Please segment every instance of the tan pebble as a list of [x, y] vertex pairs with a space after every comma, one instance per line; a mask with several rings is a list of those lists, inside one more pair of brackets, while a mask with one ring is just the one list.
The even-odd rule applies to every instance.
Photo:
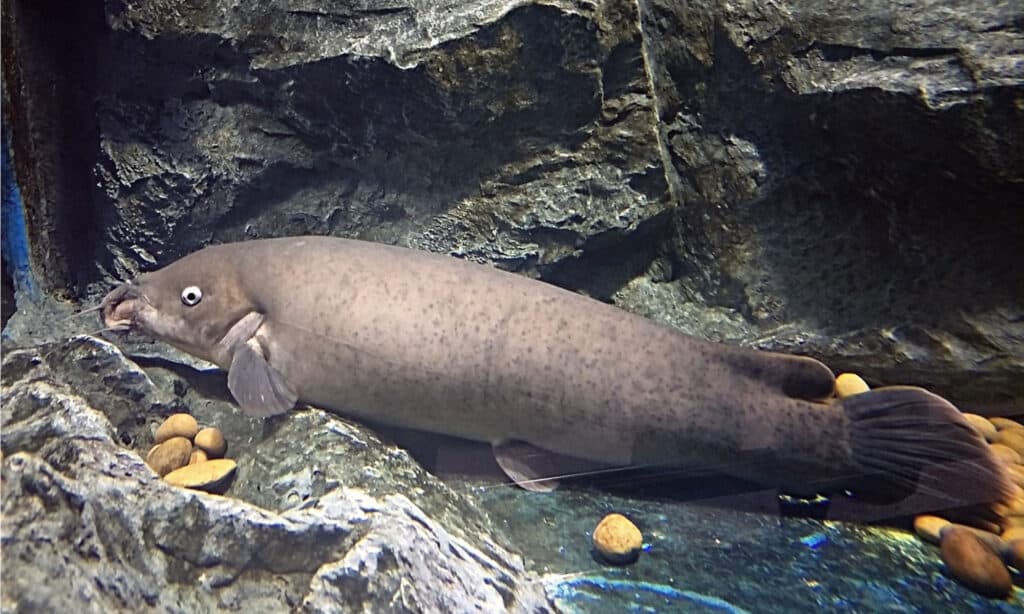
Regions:
[[1001, 528], [997, 524], [980, 521], [980, 519], [975, 519], [976, 523], [986, 526], [987, 528], [956, 523], [951, 523], [943, 527], [940, 531], [940, 537], [945, 535], [946, 532], [956, 529], [965, 529], [970, 531], [984, 544], [992, 550], [997, 553], [1001, 551], [1005, 544], [1000, 535]]
[[183, 437], [190, 440], [194, 437], [199, 430], [198, 424], [194, 417], [188, 414], [180, 413], [171, 415], [157, 428], [154, 439], [155, 443], [162, 443], [173, 437]]
[[604, 559], [613, 564], [627, 564], [636, 560], [642, 548], [643, 540], [641, 532], [629, 519], [622, 515], [613, 513], [604, 517], [594, 530], [592, 537], [595, 548]]
[[[1005, 543], [1001, 538], [998, 532], [999, 526], [994, 526], [995, 531], [988, 531], [964, 525], [955, 525], [959, 527], [967, 528], [973, 532], [976, 537], [992, 551], [998, 554], [1005, 547]], [[948, 527], [944, 532], [950, 530]]]
[[223, 456], [226, 451], [226, 442], [220, 430], [214, 427], [208, 427], [199, 431], [195, 436], [195, 445], [200, 448], [206, 451], [210, 458], [218, 458]]
[[994, 439], [993, 444], [1002, 444], [1014, 450], [1019, 454], [1024, 454], [1024, 429], [1015, 429], [1004, 429], [999, 431]]
[[1016, 428], [1020, 429], [1024, 429], [1024, 425], [1015, 420], [1001, 417], [994, 417], [989, 419], [992, 424], [999, 430]]
[[1004, 541], [1009, 542], [1024, 538], [1024, 527], [1018, 527], [1005, 530], [1000, 536]]
[[190, 441], [183, 437], [173, 437], [157, 446], [147, 457], [147, 464], [161, 477], [187, 464], [191, 455], [192, 445]]
[[1018, 494], [1017, 496], [1005, 503], [1006, 508], [1002, 515], [1006, 515], [1019, 516], [1024, 515], [1024, 497]]
[[188, 464], [193, 465], [198, 463], [207, 461], [208, 459], [207, 453], [203, 450], [197, 448], [192, 451]]
[[230, 459], [215, 459], [183, 467], [164, 476], [165, 481], [176, 486], [212, 492], [224, 492], [237, 466], [235, 461]]
[[1020, 572], [1024, 572], [1024, 538], [1018, 538], [1009, 542], [1008, 546], [1004, 552], [1003, 559], [1007, 564], [1012, 566]]
[[988, 441], [992, 442], [997, 432], [996, 426], [988, 419], [977, 414], [969, 413], [964, 413], [963, 416], [972, 427]]
[[[976, 517], [976, 518], [971, 519], [971, 526], [969, 528], [976, 531], [979, 535], [984, 534], [990, 534], [999, 535], [1003, 531], [1003, 527], [999, 521], [991, 521]], [[963, 527], [968, 525], [959, 525]]]
[[915, 532], [924, 540], [927, 542], [938, 545], [940, 541], [942, 530], [952, 524], [950, 521], [940, 517], [929, 515], [920, 515], [915, 518], [913, 524]]
[[835, 379], [835, 387], [836, 395], [840, 399], [867, 392], [871, 389], [860, 376], [852, 373], [842, 373]]
[[941, 543], [941, 556], [949, 572], [955, 579], [974, 591], [985, 596], [999, 598], [1007, 596], [1013, 588], [1009, 571], [998, 555], [987, 546], [971, 531], [960, 527], [955, 527], [944, 532]]
[[1020, 487], [1024, 487], [1024, 466], [1020, 465], [1010, 465], [1007, 467], [1009, 476], [1015, 485]]
[[1007, 464], [1021, 464], [1021, 457], [1019, 453], [1011, 448], [1000, 443], [992, 443], [989, 447], [995, 456], [1001, 461]]

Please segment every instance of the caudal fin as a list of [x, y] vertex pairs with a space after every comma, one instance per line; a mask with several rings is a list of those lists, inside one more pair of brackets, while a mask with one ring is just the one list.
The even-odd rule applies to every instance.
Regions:
[[865, 490], [886, 489], [906, 495], [921, 493], [931, 498], [937, 509], [952, 509], [1009, 500], [1015, 489], [1006, 469], [990, 450], [987, 443], [967, 422], [957, 408], [944, 399], [923, 389], [912, 387], [886, 387], [842, 399], [841, 404], [850, 421], [850, 443], [854, 459], [869, 478], [860, 483]]

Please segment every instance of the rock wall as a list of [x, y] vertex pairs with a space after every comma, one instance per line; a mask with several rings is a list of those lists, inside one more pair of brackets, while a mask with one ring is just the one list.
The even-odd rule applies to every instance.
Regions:
[[[4, 353], [0, 396], [4, 428], [0, 443], [3, 459], [1, 607], [8, 612], [63, 611], [209, 611], [232, 610], [329, 612], [348, 611], [551, 611], [542, 582], [525, 570], [522, 558], [498, 545], [486, 515], [467, 499], [426, 473], [405, 452], [383, 444], [372, 432], [315, 409], [295, 416], [273, 429], [238, 416], [229, 402], [202, 397], [172, 371], [151, 369], [160, 378], [156, 382], [108, 343], [84, 336], [60, 344]], [[184, 405], [206, 423], [225, 425], [240, 474], [223, 497], [174, 487], [158, 478], [140, 458], [152, 444], [155, 422]]]
[[[975, 411], [1019, 412], [1024, 394], [1024, 9], [1010, 2], [864, 1], [840, 6], [802, 0], [686, 3], [643, 0], [304, 2], [285, 0], [222, 2], [2, 0], [4, 123], [25, 205], [35, 281], [51, 298], [93, 301], [115, 281], [164, 264], [207, 243], [298, 233], [335, 234], [408, 245], [495, 264], [590, 294], [703, 337], [756, 347], [809, 354], [878, 383], [922, 383]], [[242, 420], [226, 401], [223, 377], [179, 366], [161, 349], [127, 344], [144, 371], [96, 339], [37, 343], [96, 326], [53, 316], [66, 306], [21, 297], [3, 338], [3, 610], [66, 609], [88, 596], [97, 609], [332, 609], [461, 609], [473, 604], [543, 612], [551, 600], [517, 555], [499, 543], [477, 501], [455, 494], [373, 433], [312, 409], [266, 425]], [[141, 462], [155, 418], [183, 408], [250, 440], [234, 452], [240, 475], [224, 501], [171, 489]], [[736, 588], [744, 604], [766, 603], [757, 589], [767, 572], [787, 587], [805, 584], [764, 571], [762, 560], [801, 541], [767, 522], [768, 552], [756, 550]], [[591, 520], [581, 515], [562, 543], [538, 538], [533, 561], [575, 556], [570, 575], [590, 564], [572, 546]], [[832, 604], [864, 588], [862, 564], [850, 546], [850, 580], [788, 598]], [[661, 554], [665, 583], [707, 569], [704, 590], [718, 594], [719, 567]], [[935, 561], [923, 571], [904, 570], [923, 594], [947, 598], [925, 579], [939, 574]], [[540, 513], [531, 500], [512, 508], [529, 535]], [[712, 530], [703, 548], [735, 562], [731, 546]], [[663, 533], [688, 536], [711, 521], [697, 513], [691, 525]], [[572, 494], [545, 519], [582, 509]], [[431, 586], [450, 586], [447, 602]]]
[[[857, 369], [874, 382], [922, 383], [979, 408], [1017, 403], [1024, 395], [1024, 268], [1024, 203], [1021, 10], [1005, 3], [865, 2], [842, 10], [813, 2], [633, 3], [410, 2], [312, 6], [280, 0], [264, 0], [244, 8], [218, 2], [171, 11], [163, 2], [106, 2], [101, 23], [86, 18], [76, 38], [83, 59], [41, 61], [40, 18], [28, 3], [9, 0], [5, 20], [17, 64], [4, 63], [19, 174], [25, 181], [37, 270], [49, 289], [95, 296], [113, 280], [165, 263], [208, 243], [282, 234], [327, 233], [399, 243], [490, 262], [589, 293], [706, 337], [818, 356], [837, 369]], [[54, 69], [96, 95], [94, 109], [58, 89], [55, 99], [38, 86], [44, 70]], [[38, 129], [54, 108], [77, 130]]]
[[743, 321], [730, 335], [767, 348], [816, 354], [835, 368], [854, 369], [879, 382], [915, 381], [962, 400], [1018, 403], [1022, 397], [1024, 286], [1024, 199], [1024, 102], [1021, 9], [1002, 3], [915, 1], [912, 5], [866, 2], [842, 8], [817, 2], [737, 2], [699, 7], [653, 1], [640, 4], [658, 100], [660, 138], [668, 152], [667, 174], [678, 206], [673, 244], [681, 263], [680, 287], [698, 302], [734, 311]]
[[[1001, 2], [863, 2], [843, 8], [802, 1], [683, 4], [671, 2], [404, 2], [310, 5], [282, 0], [175, 5], [155, 1], [82, 4], [78, 29], [52, 30], [39, 15], [50, 4], [5, 0], [5, 84], [19, 177], [26, 189], [36, 269], [48, 290], [94, 298], [115, 279], [166, 263], [207, 243], [283, 234], [329, 233], [404, 244], [489, 262], [586, 292], [709, 338], [818, 356], [837, 369], [858, 369], [873, 383], [919, 383], [981, 410], [1024, 399], [1024, 274], [1020, 265], [1024, 242], [1024, 130], [1021, 8]], [[60, 35], [73, 35], [75, 56], [44, 54]], [[45, 123], [54, 108], [64, 114], [57, 128]]]

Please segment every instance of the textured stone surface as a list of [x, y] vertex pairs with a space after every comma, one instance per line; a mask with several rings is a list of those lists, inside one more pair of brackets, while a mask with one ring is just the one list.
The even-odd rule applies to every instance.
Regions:
[[[996, 403], [1022, 398], [1024, 319], [1024, 211], [1021, 207], [1024, 181], [1024, 61], [1020, 44], [1022, 7], [1004, 2], [860, 2], [842, 7], [798, 0], [768, 3], [747, 0], [694, 5], [654, 0], [640, 3], [645, 43], [658, 98], [660, 140], [670, 163], [666, 169], [679, 208], [674, 243], [681, 268], [677, 279], [684, 295], [709, 311], [708, 324], [714, 329], [722, 309], [735, 313], [736, 327], [721, 336], [754, 346], [816, 354], [836, 369], [860, 372], [872, 382], [915, 382], [933, 387], [957, 400]], [[653, 306], [670, 320], [679, 308]], [[627, 288], [626, 304], [646, 301]]]
[[[113, 208], [106, 231], [117, 274], [165, 261], [209, 242], [282, 234], [337, 233], [401, 242], [519, 267], [560, 261], [580, 251], [595, 235], [626, 234], [670, 205], [654, 137], [653, 101], [642, 61], [638, 15], [625, 3], [465, 3], [401, 2], [388, 7], [300, 7], [288, 2], [266, 1], [239, 11], [222, 4], [200, 12], [167, 12], [157, 3], [109, 3], [110, 53], [133, 62], [105, 80], [102, 96], [100, 182]], [[154, 106], [154, 90], [166, 102]]]
[[[707, 338], [819, 356], [837, 370], [861, 372], [871, 383], [923, 383], [975, 411], [1006, 413], [1024, 398], [1024, 208], [1024, 64], [1020, 44], [1023, 10], [1013, 3], [919, 0], [898, 5], [876, 0], [838, 7], [802, 0], [709, 2], [425, 2], [317, 4], [266, 0], [242, 7], [225, 1], [168, 10], [164, 1], [84, 3], [71, 31], [47, 30], [46, 2], [5, 1], [5, 69], [17, 172], [25, 187], [36, 268], [51, 291], [95, 298], [114, 280], [167, 262], [206, 243], [282, 234], [328, 233], [400, 243], [494, 263], [604, 298]], [[56, 115], [46, 85], [55, 73], [66, 100]], [[44, 54], [54, 36], [73, 39], [72, 53]]]
[[[938, 547], [925, 543], [907, 531], [739, 511], [756, 498], [754, 491], [736, 495], [699, 496], [681, 489], [668, 495], [664, 481], [674, 478], [677, 488], [688, 484], [677, 475], [608, 477], [602, 490], [563, 489], [538, 497], [509, 488], [480, 489], [480, 503], [529, 554], [535, 567], [548, 573], [547, 592], [564, 612], [606, 614], [627, 611], [685, 612], [746, 612], [853, 611], [1018, 612], [1024, 603], [1019, 587], [1007, 600], [983, 599], [944, 574]], [[590, 533], [601, 516], [612, 511], [627, 514], [643, 532], [648, 547], [635, 564], [621, 569], [599, 564], [588, 547]], [[661, 496], [637, 499], [629, 494], [639, 488], [658, 488], [660, 481]], [[614, 483], [626, 496], [609, 495], [607, 489]]]
[[[1024, 401], [1024, 110], [1023, 10], [1012, 2], [864, 1], [839, 7], [806, 0], [683, 3], [658, 0], [310, 3], [282, 0], [180, 4], [157, 0], [60, 3], [55, 0], [3, 0], [4, 120], [26, 204], [34, 270], [51, 300], [21, 308], [5, 329], [3, 376], [3, 610], [65, 609], [89, 596], [94, 610], [458, 609], [462, 603], [547, 607], [542, 591], [566, 610], [621, 611], [635, 601], [656, 608], [802, 608], [957, 607], [972, 597], [938, 573], [938, 555], [921, 546], [839, 526], [689, 507], [636, 484], [631, 498], [575, 489], [540, 497], [508, 489], [443, 484], [373, 432], [312, 409], [261, 424], [232, 409], [223, 375], [160, 345], [129, 337], [117, 340], [136, 362], [98, 341], [65, 339], [100, 326], [53, 297], [97, 298], [114, 280], [163, 264], [208, 242], [311, 231], [393, 242], [490, 262], [606, 299], [695, 335], [762, 348], [808, 353], [878, 383], [922, 383], [979, 412]], [[140, 460], [160, 419], [183, 410], [223, 429], [239, 471], [226, 498], [186, 493], [158, 482]], [[630, 513], [655, 545], [637, 567], [606, 574], [586, 553], [593, 524], [609, 510]], [[527, 567], [555, 574], [537, 580], [507, 548], [528, 551]], [[39, 350], [12, 351], [41, 339], [57, 340]], [[481, 507], [502, 521], [497, 536]], [[474, 465], [460, 450], [454, 464]]]
[[[3, 365], [2, 605], [5, 611], [67, 611], [85, 606], [88, 611], [204, 611], [224, 609], [331, 611], [463, 611], [480, 606], [486, 610], [544, 611], [549, 608], [541, 584], [524, 570], [522, 559], [494, 543], [487, 518], [463, 497], [425, 473], [405, 454], [380, 442], [370, 432], [312, 409], [287, 419], [296, 432], [249, 423], [248, 435], [221, 401], [184, 388], [185, 382], [155, 366], [156, 382], [108, 344], [84, 337], [68, 343], [5, 353]], [[224, 497], [176, 488], [157, 478], [139, 456], [150, 446], [154, 425], [186, 398], [203, 421], [218, 420], [234, 437], [232, 453], [240, 462], [238, 477]], [[273, 457], [260, 444], [264, 436], [277, 442]], [[304, 486], [298, 482], [312, 475], [322, 478]], [[345, 450], [359, 450], [345, 463]], [[436, 509], [442, 523], [423, 509]], [[341, 482], [342, 472], [357, 474]]]
[[[102, 340], [84, 337], [63, 343], [5, 352], [0, 393], [3, 465], [0, 537], [0, 606], [6, 611], [185, 611], [232, 610], [273, 611], [511, 611], [617, 612], [636, 607], [684, 611], [783, 611], [808, 607], [877, 610], [894, 605], [946, 612], [964, 605], [1011, 613], [1021, 607], [1019, 591], [1003, 602], [987, 602], [943, 575], [938, 551], [905, 532], [800, 518], [779, 518], [774, 493], [682, 471], [612, 474], [549, 493], [530, 493], [489, 478], [452, 476], [443, 484], [371, 431], [315, 409], [297, 410], [270, 422], [253, 421], [222, 400], [224, 375], [142, 357], [143, 369]], [[160, 421], [187, 406], [203, 424], [219, 424], [231, 443], [229, 455], [238, 460], [238, 474], [224, 497], [179, 489], [159, 480], [141, 460]], [[648, 546], [637, 564], [618, 570], [594, 560], [590, 535], [596, 523], [609, 512], [627, 513], [642, 529]]]

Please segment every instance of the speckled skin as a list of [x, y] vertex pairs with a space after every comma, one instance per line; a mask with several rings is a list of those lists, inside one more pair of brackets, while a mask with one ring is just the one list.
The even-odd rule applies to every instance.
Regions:
[[[378, 244], [334, 238], [300, 237], [254, 241], [209, 247], [134, 281], [131, 288], [148, 300], [149, 318], [135, 315], [134, 326], [228, 369], [231, 356], [213, 349], [233, 324], [253, 310], [267, 317], [256, 335], [270, 362], [308, 403], [381, 423], [442, 433], [493, 443], [515, 439], [567, 455], [617, 465], [653, 463], [709, 466], [775, 486], [829, 479], [851, 472], [846, 415], [836, 406], [810, 401], [830, 395], [834, 379], [827, 367], [811, 359], [743, 349], [698, 340], [619, 309], [548, 284], [450, 257]], [[183, 306], [179, 295], [186, 286], [200, 286], [204, 299], [194, 307]], [[137, 308], [109, 299], [105, 315], [109, 323]]]

